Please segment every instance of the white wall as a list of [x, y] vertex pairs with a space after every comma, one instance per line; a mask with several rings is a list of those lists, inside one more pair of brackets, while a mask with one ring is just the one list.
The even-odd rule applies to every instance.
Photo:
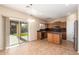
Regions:
[[67, 40], [68, 40], [73, 42], [74, 34], [74, 22], [76, 19], [77, 18], [77, 14], [75, 13], [72, 14], [67, 17]]
[[37, 38], [36, 39], [37, 35], [36, 36], [37, 32], [38, 28], [39, 30], [37, 22], [29, 22], [29, 27], [28, 25], [29, 29], [28, 27], [29, 31], [29, 41], [36, 40]]
[[4, 49], [3, 48], [3, 42], [4, 38], [3, 33], [4, 35], [3, 30], [3, 25], [4, 27], [3, 23], [4, 25], [2, 17], [0, 15], [0, 50]]

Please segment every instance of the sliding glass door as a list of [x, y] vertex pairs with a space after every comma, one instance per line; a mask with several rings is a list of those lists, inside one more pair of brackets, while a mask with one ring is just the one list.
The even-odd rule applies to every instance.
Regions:
[[17, 21], [12, 21], [11, 19], [10, 24], [10, 46], [19, 44], [25, 42], [29, 41], [28, 40], [28, 23]]
[[19, 43], [27, 42], [28, 40], [28, 23], [22, 22], [20, 22], [20, 28], [19, 32], [20, 30], [19, 35]]
[[20, 24], [21, 28], [20, 26], [21, 30], [21, 31], [20, 35], [23, 40], [26, 41], [28, 40], [28, 24], [23, 22], [21, 22]]
[[18, 32], [18, 28], [19, 22], [15, 21], [10, 21], [10, 46], [15, 45], [19, 43], [18, 40], [18, 35], [17, 37]]

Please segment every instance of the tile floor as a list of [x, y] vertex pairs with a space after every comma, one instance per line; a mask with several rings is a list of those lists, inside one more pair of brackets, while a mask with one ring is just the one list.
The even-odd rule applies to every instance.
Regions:
[[34, 41], [21, 44], [17, 47], [11, 48], [4, 51], [2, 51], [1, 50], [0, 55], [77, 55], [79, 54], [75, 51], [74, 51], [73, 47], [73, 43], [69, 41], [62, 41], [64, 42], [60, 45], [55, 44], [51, 43], [46, 40], [36, 40], [38, 41]]

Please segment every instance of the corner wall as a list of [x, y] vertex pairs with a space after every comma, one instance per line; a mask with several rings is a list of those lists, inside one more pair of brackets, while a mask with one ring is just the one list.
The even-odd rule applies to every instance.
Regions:
[[71, 14], [67, 17], [67, 40], [72, 41], [73, 43], [74, 37], [74, 21], [77, 20], [77, 14], [75, 13]]

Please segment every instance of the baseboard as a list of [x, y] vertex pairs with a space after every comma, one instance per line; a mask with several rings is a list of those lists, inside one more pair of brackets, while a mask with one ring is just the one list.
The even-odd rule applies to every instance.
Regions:
[[36, 41], [37, 39], [33, 40], [27, 40], [30, 41]]
[[19, 44], [13, 46], [7, 47], [6, 48], [6, 49], [13, 48], [19, 46]]

